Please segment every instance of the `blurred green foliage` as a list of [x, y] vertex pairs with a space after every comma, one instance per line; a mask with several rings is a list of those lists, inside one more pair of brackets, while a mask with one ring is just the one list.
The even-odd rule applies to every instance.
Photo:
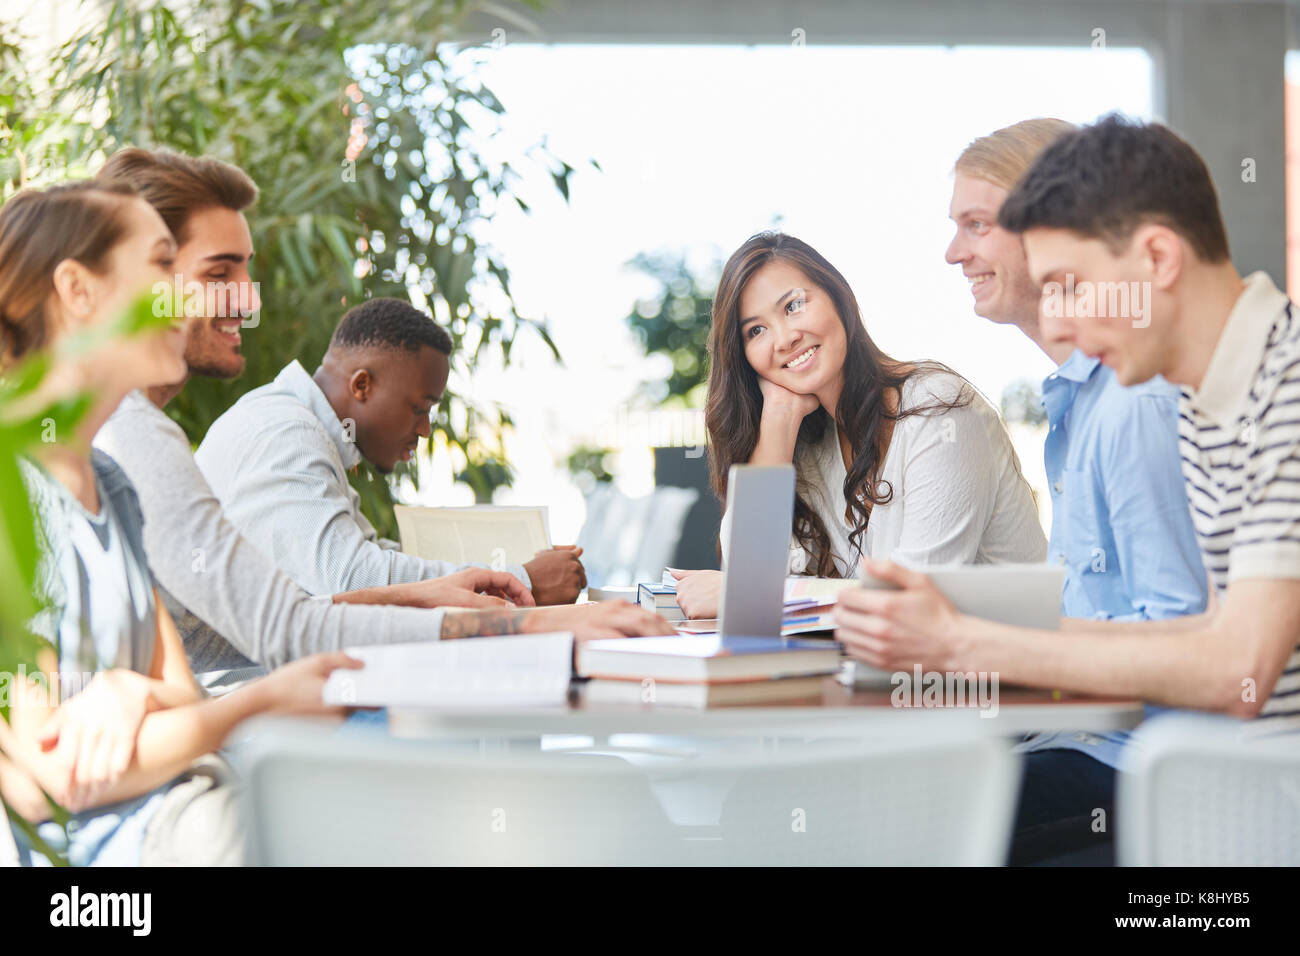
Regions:
[[667, 377], [643, 383], [642, 393], [655, 404], [670, 403], [698, 409], [703, 406], [708, 374], [707, 351], [713, 297], [722, 264], [717, 254], [704, 268], [693, 267], [687, 252], [681, 250], [637, 254], [628, 266], [654, 280], [658, 286], [657, 294], [638, 301], [624, 320], [638, 337], [648, 354], [665, 354], [671, 364]]
[[1028, 379], [1019, 379], [1010, 383], [1004, 388], [1001, 398], [1001, 409], [1004, 420], [1009, 423], [1021, 423], [1033, 426], [1047, 424], [1047, 414], [1042, 402], [1041, 387], [1039, 383]]
[[567, 470], [576, 480], [584, 492], [589, 493], [599, 483], [613, 481], [615, 476], [609, 468], [609, 456], [613, 453], [613, 449], [589, 445], [580, 445], [571, 452], [567, 459]]
[[[560, 359], [545, 321], [516, 311], [509, 272], [487, 234], [492, 216], [506, 203], [529, 208], [516, 193], [523, 168], [537, 168], [567, 200], [571, 168], [540, 145], [503, 158], [492, 144], [505, 107], [476, 77], [476, 67], [492, 50], [452, 43], [467, 16], [485, 4], [464, 0], [385, 6], [354, 0], [217, 0], [198, 5], [180, 0], [140, 3], [115, 0], [95, 7], [95, 23], [45, 62], [23, 51], [12, 25], [0, 29], [0, 193], [89, 173], [120, 146], [166, 147], [225, 159], [248, 171], [262, 191], [249, 216], [256, 252], [253, 269], [264, 303], [259, 326], [244, 330], [247, 371], [235, 382], [193, 380], [167, 410], [197, 444], [212, 421], [247, 390], [270, 381], [291, 358], [314, 370], [345, 308], [370, 296], [408, 296], [449, 330], [455, 343], [453, 365], [462, 378], [489, 354], [507, 366], [519, 334], [537, 335]], [[498, 407], [484, 402], [476, 407], [449, 391], [436, 412], [435, 429], [444, 435], [458, 476], [482, 497], [513, 476], [501, 453], [501, 433], [510, 424]], [[363, 465], [354, 480], [366, 511], [382, 534], [395, 536], [388, 482]]]

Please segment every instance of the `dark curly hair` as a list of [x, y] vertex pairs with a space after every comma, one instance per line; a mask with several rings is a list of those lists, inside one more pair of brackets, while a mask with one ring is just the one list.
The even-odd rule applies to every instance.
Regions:
[[448, 356], [452, 349], [452, 341], [447, 331], [432, 321], [430, 317], [404, 300], [380, 297], [367, 300], [349, 310], [340, 321], [331, 339], [330, 348], [350, 348], [375, 347], [416, 352], [423, 346], [428, 346]]
[[1036, 228], [1066, 229], [1088, 238], [1102, 239], [1116, 252], [1126, 247], [1138, 225], [1154, 222], [1167, 226], [1186, 240], [1205, 263], [1219, 263], [1229, 259], [1228, 241], [1213, 182], [1203, 160], [1190, 145], [1165, 126], [1130, 120], [1111, 113], [1098, 122], [1063, 134], [1044, 150], [1002, 203], [997, 221], [1005, 229], [1019, 233]]

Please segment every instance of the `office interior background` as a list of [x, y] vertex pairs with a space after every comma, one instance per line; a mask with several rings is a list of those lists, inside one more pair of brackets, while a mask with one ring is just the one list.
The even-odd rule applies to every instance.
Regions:
[[[972, 312], [967, 282], [942, 256], [952, 232], [947, 213], [953, 158], [971, 138], [1029, 116], [1049, 115], [1083, 123], [1110, 111], [1169, 122], [1206, 157], [1220, 193], [1236, 263], [1244, 272], [1262, 268], [1295, 294], [1300, 277], [1297, 171], [1300, 160], [1300, 20], [1296, 3], [1180, 0], [936, 0], [685, 3], [559, 0], [539, 6], [473, 14], [459, 29], [455, 67], [494, 91], [503, 108], [477, 144], [485, 157], [506, 163], [542, 148], [547, 161], [513, 163], [512, 196], [476, 225], [476, 239], [510, 269], [515, 310], [546, 322], [554, 347], [538, 334], [519, 334], [508, 356], [489, 348], [456, 365], [451, 389], [495, 413], [470, 450], [435, 435], [419, 452], [417, 477], [394, 480], [393, 498], [415, 504], [548, 504], [552, 538], [585, 544], [594, 584], [628, 585], [660, 565], [711, 566], [718, 507], [706, 488], [701, 361], [709, 299], [724, 257], [754, 231], [777, 227], [811, 242], [847, 275], [875, 341], [893, 356], [941, 360], [968, 377], [1003, 413], [1047, 523], [1041, 447], [1044, 426], [1036, 395], [1050, 362], [1015, 329], [991, 327]], [[54, 49], [96, 16], [96, 5], [66, 0], [5, 0], [5, 19], [35, 51]], [[365, 153], [353, 119], [341, 119], [340, 157]], [[203, 35], [203, 6], [172, 3], [184, 27]], [[247, 352], [278, 333], [270, 324], [245, 331]], [[674, 532], [645, 546], [645, 527], [666, 525]], [[379, 51], [356, 50], [359, 76]], [[262, 382], [246, 379], [228, 387], [232, 397]], [[555, 187], [556, 161], [568, 168], [563, 191]]]

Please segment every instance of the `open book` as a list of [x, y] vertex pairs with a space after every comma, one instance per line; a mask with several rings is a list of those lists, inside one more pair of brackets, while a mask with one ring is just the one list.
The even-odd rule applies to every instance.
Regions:
[[546, 633], [387, 645], [368, 645], [344, 648], [347, 654], [366, 663], [363, 669], [339, 669], [329, 674], [321, 695], [325, 704], [368, 707], [379, 706], [470, 707], [499, 705], [522, 706], [561, 705], [566, 701], [572, 666], [573, 636], [571, 632]]
[[508, 564], [523, 564], [533, 559], [538, 551], [551, 548], [546, 507], [485, 506], [433, 508], [397, 504], [394, 509], [403, 551], [428, 560], [485, 564], [498, 569]]

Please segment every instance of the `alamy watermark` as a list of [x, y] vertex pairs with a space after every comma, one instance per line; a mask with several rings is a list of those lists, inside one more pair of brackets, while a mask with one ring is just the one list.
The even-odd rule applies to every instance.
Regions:
[[703, 411], [695, 409], [661, 409], [639, 410], [620, 406], [614, 416], [599, 419], [586, 429], [582, 437], [586, 443], [608, 448], [649, 447], [682, 447], [686, 458], [699, 458], [705, 456], [707, 436]]
[[897, 671], [891, 675], [891, 705], [897, 708], [922, 708], [975, 707], [979, 709], [981, 718], [995, 717], [999, 711], [999, 672], [951, 672], [923, 671], [918, 663], [911, 672]]
[[246, 314], [240, 306], [242, 287], [249, 286], [260, 301], [260, 282], [200, 282], [196, 280], [185, 282], [182, 275], [175, 274], [171, 282], [159, 281], [152, 286], [153, 314], [157, 317], [168, 315], [176, 317], [239, 318], [241, 328], [256, 328], [260, 323], [260, 309]]
[[79, 885], [72, 885], [68, 893], [57, 893], [51, 896], [50, 926], [58, 928], [97, 928], [110, 927], [129, 928], [136, 937], [149, 936], [151, 932], [151, 913], [152, 895], [148, 892], [81, 892]]
[[1073, 273], [1067, 273], [1065, 283], [1053, 282], [1045, 283], [1042, 290], [1041, 314], [1047, 318], [1120, 318], [1131, 319], [1134, 328], [1147, 328], [1151, 320], [1150, 310], [1152, 297], [1150, 282], [1088, 281], [1076, 281]]
[[96, 672], [47, 672], [39, 670], [28, 671], [25, 664], [20, 664], [16, 672], [0, 671], [0, 707], [12, 707], [19, 698], [26, 706], [48, 707], [57, 706], [60, 700], [67, 700], [87, 688], [96, 677]]

